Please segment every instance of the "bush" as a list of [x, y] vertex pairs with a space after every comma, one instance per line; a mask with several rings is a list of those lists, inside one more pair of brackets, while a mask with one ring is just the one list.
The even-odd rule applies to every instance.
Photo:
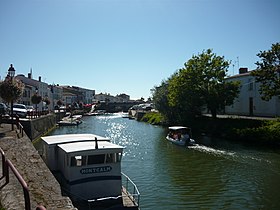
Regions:
[[142, 118], [141, 121], [147, 122], [154, 125], [160, 125], [164, 124], [165, 120], [163, 116], [164, 115], [159, 114], [161, 113], [155, 112], [150, 112], [146, 113]]

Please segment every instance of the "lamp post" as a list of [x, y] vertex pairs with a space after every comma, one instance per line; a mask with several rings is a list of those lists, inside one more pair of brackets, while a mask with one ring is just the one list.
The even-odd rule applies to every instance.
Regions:
[[[12, 84], [13, 80], [13, 79], [15, 75], [15, 70], [13, 66], [13, 64], [11, 64], [8, 70], [8, 75]], [[11, 101], [11, 111], [12, 125], [12, 130], [14, 130], [13, 119], [13, 98]]]

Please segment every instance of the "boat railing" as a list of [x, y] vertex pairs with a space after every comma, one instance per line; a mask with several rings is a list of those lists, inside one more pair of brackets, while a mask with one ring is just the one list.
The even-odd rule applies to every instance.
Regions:
[[136, 206], [139, 206], [140, 197], [140, 193], [136, 185], [126, 174], [122, 173], [122, 181], [124, 188], [125, 186], [126, 193], [125, 191], [125, 196], [133, 201]]
[[140, 193], [136, 185], [128, 176], [123, 173], [122, 174], [122, 184], [123, 186], [122, 193], [123, 191], [122, 195], [117, 196], [113, 197], [106, 197], [95, 199], [88, 200], [89, 203], [101, 201], [108, 200], [116, 199], [115, 200], [122, 198], [123, 200], [127, 200], [129, 201], [124, 203], [130, 203], [129, 205], [133, 204], [133, 206], [135, 206], [139, 207], [140, 195]]

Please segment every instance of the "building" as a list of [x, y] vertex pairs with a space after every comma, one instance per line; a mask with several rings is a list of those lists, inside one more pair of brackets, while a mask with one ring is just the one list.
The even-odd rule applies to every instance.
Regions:
[[[26, 78], [23, 74], [20, 74], [18, 75], [14, 78], [20, 80], [25, 86], [23, 94], [21, 98], [18, 102], [26, 105], [32, 105], [31, 98], [35, 93], [43, 97], [41, 99], [48, 98], [50, 93], [49, 92], [50, 90], [47, 83], [41, 81], [41, 77], [38, 78], [38, 80], [33, 79], [31, 74], [30, 72]], [[38, 110], [42, 110], [44, 105], [42, 104], [44, 103], [39, 103], [38, 106]]]
[[238, 97], [234, 101], [233, 105], [225, 107], [225, 114], [241, 115], [256, 116], [264, 116], [271, 117], [280, 116], [280, 96], [274, 96], [271, 100], [267, 101], [262, 100], [259, 91], [260, 83], [255, 81], [255, 77], [251, 75], [247, 68], [239, 68], [239, 74], [227, 78], [227, 81], [240, 81], [240, 93]]
[[95, 90], [92, 90], [74, 86], [61, 86], [62, 88], [62, 103], [66, 105], [66, 106], [75, 104], [78, 105], [82, 103], [83, 104], [90, 104], [94, 101], [93, 100], [95, 94]]

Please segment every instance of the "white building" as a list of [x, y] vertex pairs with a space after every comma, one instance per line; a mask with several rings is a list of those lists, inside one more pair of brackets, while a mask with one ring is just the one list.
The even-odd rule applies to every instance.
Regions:
[[255, 77], [251, 76], [247, 68], [240, 68], [238, 75], [230, 76], [232, 77], [227, 78], [227, 81], [240, 81], [240, 93], [238, 98], [236, 98], [233, 105], [225, 107], [225, 114], [241, 115], [256, 116], [266, 116], [271, 117], [280, 116], [280, 96], [274, 96], [271, 100], [267, 101], [262, 100], [259, 91], [260, 83], [255, 82]]
[[[50, 89], [49, 91], [48, 84], [46, 83], [41, 81], [41, 77], [38, 78], [38, 80], [32, 79], [32, 76], [30, 72], [28, 75], [28, 77], [26, 77], [22, 74], [17, 75], [15, 78], [21, 81], [25, 86], [23, 95], [19, 101], [17, 102], [27, 105], [33, 105], [31, 101], [31, 97], [36, 93], [42, 97], [42, 99], [47, 98], [48, 98]], [[38, 104], [38, 110], [41, 111], [43, 107], [43, 102], [42, 102]]]

